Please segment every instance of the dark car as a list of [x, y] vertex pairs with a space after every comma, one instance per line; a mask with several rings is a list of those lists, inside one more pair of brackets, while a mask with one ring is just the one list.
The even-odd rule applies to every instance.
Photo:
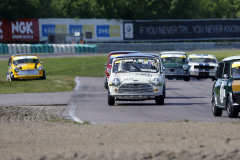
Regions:
[[168, 79], [174, 78], [178, 79], [179, 78], [183, 78], [185, 82], [190, 80], [189, 70], [190, 66], [188, 65], [187, 56], [185, 52], [173, 51], [164, 51], [166, 52], [161, 52], [160, 54], [162, 61], [163, 64], [165, 68], [165, 74], [166, 78], [170, 78]]
[[110, 52], [108, 55], [108, 62], [106, 63], [105, 64], [106, 67], [105, 68], [104, 85], [104, 86], [107, 90], [108, 88], [108, 78], [109, 78], [112, 66], [112, 62], [114, 58], [118, 57], [120, 55], [134, 53], [140, 53], [137, 51], [112, 51], [114, 52]]
[[233, 56], [223, 59], [218, 65], [216, 75], [216, 80], [213, 87], [212, 96], [212, 111], [214, 116], [221, 116], [223, 110], [226, 110], [228, 115], [230, 118], [234, 118], [238, 117], [240, 106], [240, 56]]

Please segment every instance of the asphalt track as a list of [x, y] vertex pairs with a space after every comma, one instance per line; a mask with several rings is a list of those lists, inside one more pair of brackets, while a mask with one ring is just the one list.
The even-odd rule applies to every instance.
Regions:
[[239, 118], [233, 119], [228, 118], [225, 110], [222, 117], [213, 117], [211, 109], [211, 92], [213, 83], [210, 79], [197, 81], [192, 79], [189, 83], [182, 80], [167, 80], [166, 82], [167, 86], [165, 104], [163, 105], [156, 105], [154, 101], [139, 101], [135, 102], [127, 101], [116, 101], [115, 106], [108, 106], [107, 101], [107, 91], [103, 86], [103, 78], [78, 77], [76, 80], [77, 83], [71, 100], [63, 115], [67, 118], [73, 119], [78, 122], [82, 122], [86, 121], [94, 124], [103, 123], [116, 123], [155, 122], [178, 121], [207, 122], [228, 122], [239, 121]]
[[0, 106], [41, 106], [60, 105], [68, 105], [70, 102], [73, 92], [51, 92], [47, 93], [26, 93], [8, 94], [0, 94]]

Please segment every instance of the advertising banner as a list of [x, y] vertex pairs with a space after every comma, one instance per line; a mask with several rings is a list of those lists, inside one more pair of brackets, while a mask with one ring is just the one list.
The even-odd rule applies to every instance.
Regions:
[[0, 41], [4, 40], [3, 39], [3, 24], [2, 26], [3, 22], [1, 20], [0, 22]]
[[37, 19], [18, 19], [18, 20], [14, 22], [10, 22], [6, 20], [4, 20], [0, 21], [0, 41], [7, 42], [39, 42], [39, 24]]
[[[122, 20], [116, 20], [110, 19], [112, 20], [102, 19], [81, 19], [59, 18], [45, 18], [43, 19], [39, 19], [40, 36], [40, 40], [41, 42], [46, 41], [47, 43], [48, 39], [48, 35], [59, 34], [65, 34], [68, 36], [66, 39], [68, 42], [65, 43], [69, 43], [73, 41], [69, 39], [76, 39], [80, 37], [76, 35], [81, 35], [83, 36], [83, 40], [89, 42], [106, 42], [123, 41], [123, 33]], [[72, 38], [68, 38], [71, 37], [72, 35]]]
[[120, 35], [120, 26], [118, 25], [99, 25], [95, 26], [98, 28], [96, 28], [97, 32], [97, 37], [120, 37], [121, 33]]
[[198, 40], [221, 39], [240, 39], [240, 20], [236, 19], [231, 19], [229, 20], [178, 20], [146, 21], [123, 21], [124, 40], [153, 40], [168, 41], [191, 40]]

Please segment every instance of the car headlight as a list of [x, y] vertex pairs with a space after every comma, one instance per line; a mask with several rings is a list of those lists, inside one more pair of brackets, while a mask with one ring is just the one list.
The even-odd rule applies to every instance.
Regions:
[[38, 68], [39, 71], [43, 70], [43, 68], [44, 67], [40, 66]]
[[186, 64], [184, 65], [183, 66], [183, 70], [187, 70], [191, 67], [190, 66]]
[[151, 80], [151, 84], [155, 86], [161, 86], [161, 80], [160, 79], [155, 77], [156, 78], [152, 78]]
[[17, 67], [13, 70], [16, 72], [20, 71], [19, 70], [19, 68]]
[[121, 84], [119, 83], [121, 83], [119, 78], [113, 78], [111, 82], [111, 83], [113, 86], [117, 86]]

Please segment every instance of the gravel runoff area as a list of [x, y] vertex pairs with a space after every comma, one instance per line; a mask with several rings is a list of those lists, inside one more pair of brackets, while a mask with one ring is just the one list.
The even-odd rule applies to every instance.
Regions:
[[99, 124], [95, 125], [89, 124], [78, 124], [62, 119], [62, 114], [66, 106], [13, 106], [3, 107], [0, 107], [0, 160], [73, 160], [77, 159], [86, 160], [90, 160], [94, 159], [99, 160], [103, 159], [112, 160], [130, 160], [141, 159], [146, 160], [150, 159], [173, 160], [192, 160], [196, 159], [213, 160], [224, 160], [222, 159], [233, 160], [240, 159], [240, 122], [226, 123], [222, 123], [190, 122], [187, 120], [181, 122], [139, 123], [105, 124]]

